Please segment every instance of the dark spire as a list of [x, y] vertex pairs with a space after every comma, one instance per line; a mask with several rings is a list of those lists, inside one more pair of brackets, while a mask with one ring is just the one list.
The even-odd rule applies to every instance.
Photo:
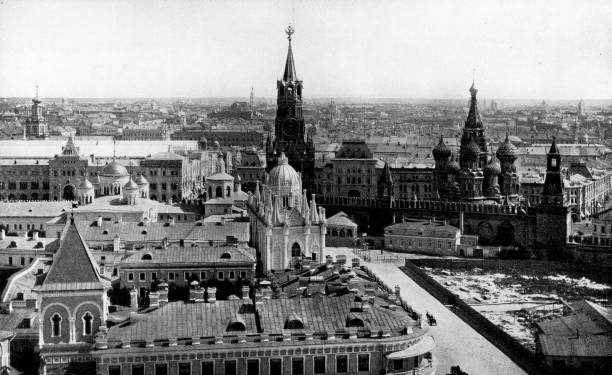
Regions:
[[380, 183], [383, 184], [393, 184], [392, 177], [389, 165], [386, 161], [380, 178]]
[[549, 151], [548, 154], [560, 154], [558, 147], [556, 143], [556, 137], [553, 136], [553, 140]]
[[291, 42], [292, 38], [292, 34], [294, 34], [294, 30], [292, 26], [288, 26], [288, 28], [284, 31], [287, 33], [289, 42], [286, 63], [284, 72], [283, 77], [283, 82], [288, 82], [297, 81], [297, 78], [295, 66], [292, 50]]
[[469, 91], [471, 95], [470, 106], [468, 116], [465, 122], [465, 128], [482, 128], [482, 121], [479, 114], [477, 104], [477, 94], [478, 90], [475, 87], [474, 81]]

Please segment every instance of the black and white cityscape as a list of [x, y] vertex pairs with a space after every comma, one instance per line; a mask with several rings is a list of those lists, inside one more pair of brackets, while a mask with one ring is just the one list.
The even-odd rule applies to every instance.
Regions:
[[466, 1], [275, 0], [146, 1], [0, 0], [0, 375], [246, 375], [385, 374], [410, 375], [563, 374], [600, 375], [612, 373], [612, 5], [606, 1]]

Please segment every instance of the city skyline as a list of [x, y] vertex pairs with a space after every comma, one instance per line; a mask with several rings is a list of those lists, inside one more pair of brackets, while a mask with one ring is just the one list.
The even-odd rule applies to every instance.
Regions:
[[258, 97], [274, 98], [275, 82], [281, 73], [288, 46], [284, 29], [290, 22], [296, 28], [293, 45], [298, 77], [304, 81], [305, 97], [461, 99], [467, 97], [467, 89], [474, 78], [483, 97], [509, 99], [585, 100], [612, 98], [612, 26], [606, 21], [612, 13], [612, 6], [603, 1], [583, 2], [563, 1], [550, 8], [543, 2], [470, 1], [457, 4], [445, 1], [407, 3], [391, 1], [384, 4], [368, 1], [339, 2], [313, 1], [292, 3], [271, 0], [259, 2], [165, 2], [161, 1], [121, 3], [89, 2], [84, 4], [68, 0], [47, 4], [37, 1], [0, 3], [0, 97], [33, 97], [36, 83], [41, 86], [41, 97], [107, 98], [192, 97], [245, 97], [253, 85]]

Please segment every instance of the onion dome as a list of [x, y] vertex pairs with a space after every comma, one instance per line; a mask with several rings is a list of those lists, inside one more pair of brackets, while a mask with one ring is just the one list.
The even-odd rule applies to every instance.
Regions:
[[495, 158], [491, 158], [490, 162], [485, 166], [484, 170], [484, 174], [487, 175], [497, 175], [501, 174], [501, 167], [499, 163]]
[[459, 173], [460, 169], [460, 165], [459, 164], [455, 158], [454, 155], [451, 155], [451, 158], [447, 166], [447, 170], [449, 173], [453, 173], [455, 174]]
[[135, 179], [136, 184], [140, 186], [143, 185], [148, 185], [148, 182], [145, 177], [141, 174], [143, 173], [139, 173]]
[[80, 183], [78, 186], [78, 189], [82, 189], [85, 190], [93, 188], [93, 186], [90, 181], [86, 178], [84, 178]]
[[121, 177], [128, 176], [129, 174], [126, 168], [114, 160], [113, 161], [105, 166], [102, 170], [101, 175], [107, 177]]
[[128, 182], [124, 185], [124, 189], [127, 190], [133, 190], [138, 189], [138, 186], [134, 181], [130, 175], [130, 178]]
[[496, 155], [499, 160], [515, 160], [518, 156], [518, 151], [517, 147], [512, 144], [509, 140], [508, 134], [506, 134], [505, 140], [502, 144], [497, 150]]
[[274, 188], [278, 186], [285, 187], [291, 187], [291, 191], [292, 190], [297, 188], [297, 191], [301, 192], [301, 183], [299, 175], [295, 169], [288, 163], [288, 159], [283, 152], [278, 159], [278, 164], [269, 172], [268, 187]]
[[451, 156], [451, 151], [444, 142], [442, 136], [440, 136], [440, 140], [436, 147], [433, 149], [432, 153], [435, 159], [446, 159]]
[[481, 151], [480, 147], [477, 144], [472, 136], [471, 135], [468, 144], [464, 147], [463, 151], [463, 155], [474, 159], [478, 157], [480, 155]]

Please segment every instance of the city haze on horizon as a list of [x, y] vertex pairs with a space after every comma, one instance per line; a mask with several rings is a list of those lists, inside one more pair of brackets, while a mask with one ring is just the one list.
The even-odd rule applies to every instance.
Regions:
[[287, 51], [287, 40], [283, 29], [291, 22], [294, 26], [293, 47], [298, 77], [304, 81], [306, 100], [335, 97], [358, 101], [367, 97], [377, 101], [465, 99], [474, 75], [480, 97], [501, 100], [591, 100], [612, 98], [612, 25], [608, 21], [612, 13], [612, 4], [604, 1], [560, 1], [551, 6], [543, 2], [471, 1], [458, 4], [448, 1], [423, 2], [323, 1], [285, 2], [272, 0], [259, 2], [229, 1], [129, 2], [81, 2], [63, 0], [47, 4], [39, 1], [9, 2], [0, 3], [0, 97], [33, 97], [37, 83], [42, 97], [97, 98], [246, 98], [253, 86], [256, 97], [275, 98], [275, 80], [281, 76]]

